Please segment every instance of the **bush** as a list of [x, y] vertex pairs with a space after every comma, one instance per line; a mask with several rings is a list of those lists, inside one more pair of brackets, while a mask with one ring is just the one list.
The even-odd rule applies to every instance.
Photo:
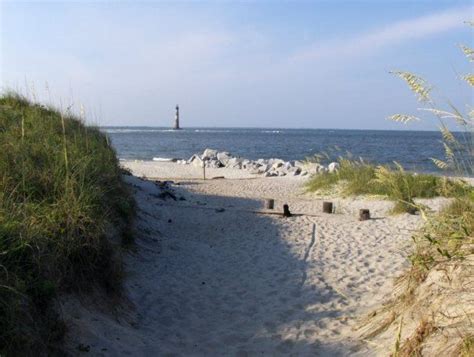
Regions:
[[117, 159], [105, 136], [97, 129], [85, 126], [79, 118], [33, 103], [16, 94], [7, 94], [0, 97], [0, 352], [31, 351], [37, 348], [47, 348], [53, 339], [61, 335], [61, 325], [52, 307], [55, 297], [61, 290], [87, 288], [94, 284], [105, 287], [110, 292], [120, 290], [121, 266], [114, 249], [106, 237], [107, 227], [114, 224], [124, 228], [131, 222], [134, 206], [131, 196], [122, 181]]

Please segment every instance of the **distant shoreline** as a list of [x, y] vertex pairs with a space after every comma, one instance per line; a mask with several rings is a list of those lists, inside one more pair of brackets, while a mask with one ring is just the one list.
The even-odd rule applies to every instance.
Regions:
[[[308, 131], [356, 131], [379, 132], [411, 132], [434, 133], [439, 133], [439, 130], [434, 129], [432, 130], [424, 130], [402, 129], [384, 129], [344, 128], [345, 129], [337, 128], [298, 128], [276, 127], [208, 127], [194, 126], [182, 127], [178, 130], [173, 130], [172, 126], [152, 126], [128, 125], [124, 126], [108, 125], [102, 125], [98, 128], [103, 129], [132, 128], [135, 129], [168, 129], [176, 132], [181, 131], [198, 130], [202, 129], [207, 130], [273, 130]], [[458, 131], [451, 131], [455, 134], [461, 134], [464, 132]]]

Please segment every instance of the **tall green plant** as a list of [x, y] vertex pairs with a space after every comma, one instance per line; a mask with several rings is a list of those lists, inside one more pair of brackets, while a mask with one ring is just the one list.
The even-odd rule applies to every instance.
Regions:
[[86, 128], [81, 121], [71, 115], [33, 103], [16, 94], [0, 95], [0, 355], [11, 352], [29, 354], [51, 341], [59, 329], [59, 320], [52, 318], [52, 303], [55, 295], [62, 290], [89, 286], [94, 283], [111, 291], [119, 291], [120, 286], [121, 268], [115, 249], [107, 238], [108, 227], [113, 226], [126, 229], [133, 214], [133, 200], [121, 177], [121, 173], [115, 153], [103, 134], [96, 128]]
[[[418, 110], [431, 113], [438, 122], [442, 138], [445, 156], [444, 159], [436, 158], [430, 158], [439, 169], [450, 170], [459, 175], [465, 175], [470, 176], [474, 174], [474, 140], [473, 136], [474, 128], [474, 109], [470, 108], [469, 112], [465, 114], [449, 101], [447, 102], [448, 110], [440, 109], [439, 106], [431, 95], [432, 87], [421, 77], [409, 72], [403, 71], [390, 72], [402, 79], [416, 96], [418, 100], [424, 106]], [[394, 121], [400, 122], [405, 124], [415, 120], [420, 120], [419, 116], [404, 114], [394, 114], [388, 118]], [[470, 62], [474, 62], [474, 50], [465, 45], [461, 45], [461, 49]], [[460, 77], [470, 86], [474, 86], [474, 74], [471, 73]], [[455, 135], [449, 128], [452, 123], [460, 135]]]

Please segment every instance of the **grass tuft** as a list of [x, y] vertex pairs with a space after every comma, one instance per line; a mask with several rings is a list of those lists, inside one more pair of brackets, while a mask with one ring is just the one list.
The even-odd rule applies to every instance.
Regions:
[[120, 290], [121, 264], [117, 257], [116, 248], [110, 244], [106, 234], [108, 226], [128, 227], [133, 216], [134, 203], [121, 178], [121, 173], [114, 150], [109, 146], [105, 137], [98, 129], [85, 126], [81, 120], [71, 115], [33, 103], [16, 93], [8, 93], [0, 96], [0, 317], [0, 354], [22, 351], [27, 354], [39, 350], [47, 350], [62, 335], [64, 328], [53, 307], [56, 296], [64, 290], [89, 288], [93, 285], [105, 287], [107, 291], [116, 292]]
[[334, 172], [326, 172], [315, 175], [307, 182], [307, 191], [323, 193], [339, 188], [341, 194], [346, 196], [357, 195], [380, 195], [395, 201], [393, 213], [414, 213], [419, 210], [419, 206], [414, 203], [414, 198], [430, 198], [439, 196], [448, 197], [460, 197], [473, 193], [473, 188], [462, 180], [455, 180], [428, 174], [418, 174], [406, 172], [399, 164], [395, 164], [395, 168], [384, 166], [375, 166], [362, 161], [355, 161], [344, 158], [339, 158], [339, 170]]

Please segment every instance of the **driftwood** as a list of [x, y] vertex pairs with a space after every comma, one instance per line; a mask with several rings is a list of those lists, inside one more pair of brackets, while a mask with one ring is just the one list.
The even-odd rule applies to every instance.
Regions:
[[323, 206], [322, 209], [324, 213], [329, 213], [329, 214], [333, 213], [333, 203], [331, 202], [323, 202]]

